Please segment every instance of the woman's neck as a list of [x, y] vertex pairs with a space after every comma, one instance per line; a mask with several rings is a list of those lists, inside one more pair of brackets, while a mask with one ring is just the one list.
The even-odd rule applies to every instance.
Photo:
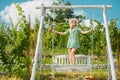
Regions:
[[70, 29], [72, 30], [77, 26], [70, 26]]

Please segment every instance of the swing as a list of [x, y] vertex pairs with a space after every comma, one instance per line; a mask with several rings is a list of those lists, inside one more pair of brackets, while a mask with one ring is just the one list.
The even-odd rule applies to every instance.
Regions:
[[[64, 6], [44, 6], [44, 4], [42, 4], [41, 7], [36, 7], [36, 9], [41, 9], [41, 17], [40, 24], [41, 22], [40, 26], [38, 36], [36, 48], [35, 53], [34, 61], [32, 69], [31, 77], [30, 80], [35, 80], [36, 66], [39, 65], [40, 65], [39, 70], [38, 76], [39, 75], [40, 77], [41, 71], [42, 67], [41, 69], [42, 59], [42, 37], [43, 33], [42, 35], [43, 30], [42, 32], [43, 28], [44, 16], [46, 9], [60, 9], [75, 8], [99, 8], [103, 9], [103, 15], [104, 25], [106, 33], [106, 38], [108, 53], [108, 61], [109, 65], [108, 63], [109, 69], [108, 67], [109, 75], [108, 73], [109, 77], [108, 75], [109, 80], [111, 78], [112, 80], [116, 80], [116, 76], [114, 64], [113, 59], [111, 46], [109, 34], [108, 27], [107, 15], [106, 12], [107, 8], [111, 8], [113, 6], [109, 5], [78, 5]], [[40, 62], [38, 64], [37, 60], [40, 58]], [[70, 64], [69, 66], [71, 66]], [[54, 61], [54, 58], [53, 59]]]

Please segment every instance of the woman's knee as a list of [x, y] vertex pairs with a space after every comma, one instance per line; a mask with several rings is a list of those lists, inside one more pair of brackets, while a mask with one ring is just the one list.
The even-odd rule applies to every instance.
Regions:
[[75, 53], [77, 49], [78, 48], [73, 48], [72, 51], [72, 53]]

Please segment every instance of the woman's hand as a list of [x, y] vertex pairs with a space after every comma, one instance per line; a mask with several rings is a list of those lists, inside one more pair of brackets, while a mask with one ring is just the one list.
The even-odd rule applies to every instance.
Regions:
[[57, 33], [57, 31], [55, 30], [53, 30], [51, 31]]
[[91, 33], [93, 30], [93, 26], [90, 30]]

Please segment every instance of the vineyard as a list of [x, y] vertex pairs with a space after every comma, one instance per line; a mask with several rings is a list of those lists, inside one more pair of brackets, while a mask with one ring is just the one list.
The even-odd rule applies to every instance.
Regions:
[[[10, 16], [9, 18], [11, 22], [8, 24], [3, 21], [0, 25], [0, 76], [2, 80], [29, 80], [30, 78], [33, 63], [32, 62], [33, 58], [34, 58], [37, 40], [38, 36], [38, 32], [40, 24], [40, 21], [37, 19], [35, 19], [34, 27], [33, 28], [29, 27], [31, 22], [26, 20], [26, 17], [23, 10], [19, 4], [15, 3], [14, 4], [15, 8], [16, 7], [19, 18], [18, 22], [15, 26]], [[76, 17], [79, 21], [79, 23], [86, 19], [86, 17], [81, 15], [77, 16], [73, 14], [73, 10], [72, 9], [68, 9], [64, 10], [60, 9], [58, 10], [51, 10], [52, 13], [56, 14], [56, 17], [54, 18], [49, 14], [46, 15], [44, 20], [45, 20], [43, 32], [42, 53], [43, 51], [42, 57], [43, 55], [43, 65], [49, 64], [50, 66], [52, 63], [52, 58], [54, 55], [63, 54], [68, 54], [66, 46], [67, 44], [68, 35], [63, 36], [53, 33], [52, 30], [55, 29], [59, 31], [66, 31], [69, 27], [68, 21], [64, 19], [67, 18]], [[77, 51], [76, 54], [81, 54], [94, 56], [92, 58], [92, 63], [93, 65], [97, 64], [99, 65], [100, 64], [107, 65], [107, 50], [106, 46], [105, 29], [103, 25], [100, 21], [91, 19], [90, 22], [92, 25], [92, 20], [93, 21], [97, 23], [97, 25], [94, 31], [85, 35], [81, 34], [79, 34], [79, 39], [80, 47]], [[119, 19], [114, 18], [110, 20], [108, 28], [109, 28], [111, 45], [112, 47], [112, 51], [116, 67], [118, 78], [120, 75], [119, 71], [120, 69], [120, 64], [119, 60], [120, 52], [120, 47], [119, 43], [120, 37], [120, 29], [118, 28], [117, 21]], [[89, 74], [89, 73], [78, 73], [66, 73], [68, 74], [61, 73], [57, 73], [56, 75], [56, 79], [52, 78], [51, 75], [51, 71], [50, 67], [49, 67], [42, 71], [42, 75], [41, 79], [44, 80], [73, 80], [73, 79], [77, 80], [81, 80]], [[107, 80], [107, 75], [108, 77], [107, 71], [107, 67], [104, 71], [104, 69], [97, 69], [93, 68], [92, 74], [97, 77], [97, 80]], [[89, 30], [92, 26], [87, 27], [80, 24], [78, 24], [78, 28], [79, 27], [83, 30]], [[64, 5], [70, 5], [69, 1]], [[105, 75], [100, 75], [103, 73]], [[38, 76], [37, 74], [36, 72], [36, 76]], [[50, 70], [46, 70], [46, 69], [48, 69]], [[52, 24], [55, 23], [54, 25]]]

